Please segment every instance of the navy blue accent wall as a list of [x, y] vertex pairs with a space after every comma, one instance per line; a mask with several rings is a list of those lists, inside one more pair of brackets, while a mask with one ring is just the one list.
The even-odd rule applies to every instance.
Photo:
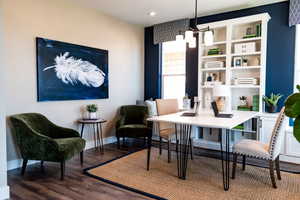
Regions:
[[[295, 27], [288, 27], [289, 7], [289, 2], [282, 2], [280, 3], [272, 4], [263, 6], [235, 11], [203, 17], [198, 18], [198, 24], [210, 23], [211, 22], [229, 19], [263, 13], [267, 12], [271, 17], [268, 26], [267, 56], [266, 77], [266, 94], [268, 95], [273, 92], [276, 93], [280, 93], [284, 95], [284, 97], [280, 102], [280, 107], [283, 105], [284, 101], [293, 91], [294, 77], [294, 60], [295, 38]], [[191, 56], [187, 56], [187, 72], [193, 74], [197, 74], [198, 58]], [[189, 87], [193, 84], [199, 83], [195, 79], [194, 75], [193, 75], [191, 80], [187, 74], [187, 91], [191, 96], [197, 94], [196, 88], [192, 88], [193, 92]]]
[[146, 28], [145, 29], [145, 58], [144, 83], [145, 90], [144, 92], [144, 96], [145, 100], [151, 98], [155, 99], [157, 98], [161, 98], [161, 55], [162, 57], [161, 50], [161, 45], [154, 45], [153, 42], [153, 27], [148, 27]]

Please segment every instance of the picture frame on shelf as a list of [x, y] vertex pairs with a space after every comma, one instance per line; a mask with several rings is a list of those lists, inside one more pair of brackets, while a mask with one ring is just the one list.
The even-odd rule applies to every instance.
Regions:
[[242, 66], [243, 58], [241, 57], [234, 57], [233, 60], [233, 66], [236, 67], [241, 67]]

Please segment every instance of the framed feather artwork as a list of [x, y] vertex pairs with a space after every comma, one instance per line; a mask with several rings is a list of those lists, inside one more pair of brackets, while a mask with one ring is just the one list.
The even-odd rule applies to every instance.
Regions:
[[108, 67], [108, 51], [84, 46], [78, 45], [57, 41], [41, 38], [36, 38], [37, 52], [37, 81], [38, 101], [52, 101], [71, 100], [94, 99], [103, 99], [108, 98], [109, 94]]

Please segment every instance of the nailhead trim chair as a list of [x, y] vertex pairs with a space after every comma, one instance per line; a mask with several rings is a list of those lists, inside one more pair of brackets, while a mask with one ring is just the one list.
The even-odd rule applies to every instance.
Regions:
[[21, 174], [24, 175], [28, 160], [40, 160], [42, 171], [43, 169], [43, 161], [58, 162], [61, 164], [61, 180], [65, 179], [64, 178], [65, 168], [65, 162], [73, 157], [75, 154], [80, 153], [80, 157], [81, 165], [83, 162], [83, 150], [85, 146], [85, 140], [82, 139], [77, 131], [71, 129], [59, 127], [51, 122], [44, 116], [40, 114], [36, 113], [27, 113], [23, 114], [14, 115], [10, 117], [16, 136], [16, 140], [21, 153], [23, 159], [23, 163], [22, 170]]
[[238, 155], [243, 156], [243, 170], [245, 170], [246, 161], [246, 157], [250, 157], [269, 161], [269, 165], [270, 175], [273, 187], [277, 189], [274, 173], [274, 162], [276, 167], [277, 177], [280, 181], [281, 179], [279, 162], [279, 158], [281, 149], [281, 145], [284, 138], [284, 133], [287, 121], [284, 113], [284, 109], [283, 107], [276, 121], [276, 123], [273, 129], [271, 139], [269, 144], [265, 144], [255, 140], [247, 140], [249, 139], [242, 140], [233, 146], [233, 162], [232, 179], [236, 178], [235, 177], [235, 172], [237, 163], [237, 159]]

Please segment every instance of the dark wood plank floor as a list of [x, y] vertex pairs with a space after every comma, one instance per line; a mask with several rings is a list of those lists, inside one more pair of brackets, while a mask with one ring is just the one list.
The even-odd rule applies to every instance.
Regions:
[[[117, 149], [115, 144], [106, 145], [104, 154], [101, 153], [92, 149], [85, 152], [84, 166], [80, 166], [79, 155], [67, 162], [65, 181], [60, 181], [60, 171], [59, 164], [53, 163], [44, 163], [45, 171], [41, 172], [40, 164], [36, 164], [28, 166], [24, 178], [20, 174], [20, 169], [12, 170], [8, 172], [8, 183], [10, 187], [11, 195], [11, 199], [22, 200], [70, 200], [136, 200], [147, 199], [146, 197], [136, 194], [102, 182], [84, 175], [82, 173], [83, 169], [106, 161], [139, 149], [143, 147], [143, 142], [134, 140], [127, 140], [127, 141], [120, 151]], [[219, 158], [219, 152], [201, 149], [196, 149], [194, 154], [205, 156]], [[285, 163], [281, 163], [283, 169], [298, 172], [300, 171], [300, 166]], [[265, 165], [267, 164], [254, 159], [247, 161], [251, 164], [258, 165]], [[153, 146], [157, 146], [156, 141]]]

